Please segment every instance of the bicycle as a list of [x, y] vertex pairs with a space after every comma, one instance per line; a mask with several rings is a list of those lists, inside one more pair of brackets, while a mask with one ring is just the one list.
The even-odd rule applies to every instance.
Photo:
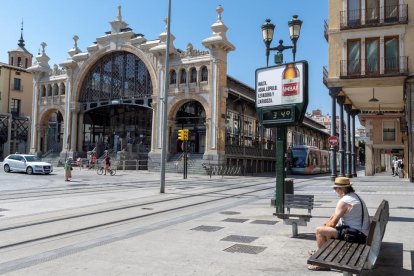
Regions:
[[[116, 169], [110, 168], [109, 167], [108, 173], [112, 176], [114, 176], [116, 173]], [[102, 175], [104, 172], [104, 167], [100, 166], [102, 167], [100, 167], [97, 169], [97, 173], [98, 175]]]

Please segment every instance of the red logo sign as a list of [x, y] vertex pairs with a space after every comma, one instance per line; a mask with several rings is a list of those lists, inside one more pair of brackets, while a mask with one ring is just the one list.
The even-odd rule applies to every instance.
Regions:
[[334, 136], [330, 136], [328, 139], [328, 141], [329, 145], [334, 146], [338, 145], [339, 141], [338, 142], [338, 137]]
[[289, 83], [283, 84], [282, 93], [283, 96], [290, 96], [299, 94], [299, 84], [296, 82], [292, 82], [294, 83]]

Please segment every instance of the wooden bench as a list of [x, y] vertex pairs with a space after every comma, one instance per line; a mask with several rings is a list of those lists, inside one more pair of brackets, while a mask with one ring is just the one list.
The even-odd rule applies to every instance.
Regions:
[[[306, 226], [312, 216], [310, 211], [313, 209], [314, 197], [313, 195], [305, 195], [285, 194], [285, 199], [284, 206], [288, 213], [274, 213], [274, 215], [283, 220], [285, 225], [292, 225], [292, 236], [294, 237], [298, 236], [298, 226]], [[291, 209], [306, 209], [308, 214], [297, 214], [299, 213], [293, 214], [291, 213]]]
[[312, 264], [342, 271], [344, 275], [360, 274], [365, 269], [369, 270], [373, 269], [380, 252], [382, 240], [384, 235], [387, 223], [389, 219], [389, 206], [388, 201], [383, 200], [372, 219], [366, 244], [353, 243], [335, 239], [331, 239], [328, 241], [316, 252], [307, 260], [308, 264]]

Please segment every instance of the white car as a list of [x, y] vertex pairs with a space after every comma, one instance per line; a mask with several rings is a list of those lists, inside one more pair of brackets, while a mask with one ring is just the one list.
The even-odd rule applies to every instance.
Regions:
[[40, 161], [35, 155], [21, 154], [11, 154], [4, 159], [3, 164], [4, 171], [7, 172], [13, 171], [20, 172], [25, 172], [28, 174], [38, 173], [45, 174], [50, 174], [53, 170], [53, 166], [48, 163]]

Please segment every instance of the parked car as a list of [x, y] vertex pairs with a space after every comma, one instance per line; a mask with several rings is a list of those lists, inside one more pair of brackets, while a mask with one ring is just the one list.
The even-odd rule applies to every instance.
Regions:
[[34, 155], [24, 154], [11, 154], [4, 159], [3, 164], [4, 171], [8, 173], [12, 171], [21, 172], [25, 172], [29, 175], [35, 173], [48, 174], [53, 172], [53, 166], [50, 164], [42, 161]]

